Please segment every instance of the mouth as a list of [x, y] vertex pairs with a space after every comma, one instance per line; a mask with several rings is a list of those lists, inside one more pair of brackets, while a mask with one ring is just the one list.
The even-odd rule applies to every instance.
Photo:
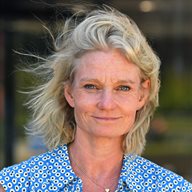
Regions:
[[122, 117], [115, 117], [101, 116], [103, 117], [97, 116], [91, 116], [97, 120], [102, 121], [115, 121], [120, 119]]

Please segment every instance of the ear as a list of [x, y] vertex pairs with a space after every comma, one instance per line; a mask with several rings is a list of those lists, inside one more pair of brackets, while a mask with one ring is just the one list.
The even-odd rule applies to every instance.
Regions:
[[74, 100], [72, 92], [72, 85], [71, 87], [70, 83], [66, 83], [64, 86], [64, 94], [65, 98], [70, 106], [73, 108], [74, 108]]
[[145, 81], [141, 83], [140, 92], [138, 106], [138, 110], [140, 110], [146, 103], [149, 97], [150, 87], [150, 80], [148, 79], [146, 80]]

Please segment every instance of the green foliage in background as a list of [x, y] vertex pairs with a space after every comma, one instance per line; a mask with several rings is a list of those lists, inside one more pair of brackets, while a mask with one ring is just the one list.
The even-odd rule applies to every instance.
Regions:
[[192, 111], [192, 74], [190, 72], [186, 71], [180, 74], [178, 74], [173, 71], [167, 70], [167, 72], [164, 78], [162, 81], [160, 92], [160, 108], [163, 110], [172, 110], [170, 111], [177, 110], [188, 110]]

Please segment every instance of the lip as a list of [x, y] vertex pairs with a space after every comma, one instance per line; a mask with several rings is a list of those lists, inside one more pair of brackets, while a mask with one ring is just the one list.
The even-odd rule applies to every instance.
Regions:
[[115, 121], [120, 119], [122, 117], [108, 117], [104, 116], [100, 117], [101, 116], [91, 116], [97, 120], [104, 121]]

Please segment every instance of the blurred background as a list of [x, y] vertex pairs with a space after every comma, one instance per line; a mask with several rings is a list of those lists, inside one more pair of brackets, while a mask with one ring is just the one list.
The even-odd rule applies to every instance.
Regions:
[[[129, 15], [136, 22], [147, 38], [153, 48], [159, 56], [162, 62], [161, 69], [161, 79], [160, 106], [157, 111], [151, 124], [151, 129], [147, 137], [148, 141], [143, 156], [182, 175], [187, 179], [192, 182], [192, 0], [152, 0], [89, 0], [82, 2], [99, 4], [107, 4], [112, 6]], [[51, 52], [50, 45], [50, 39], [42, 25], [42, 21], [51, 26], [70, 15], [64, 4], [71, 3], [74, 11], [83, 5], [81, 1], [49, 0], [19, 0], [15, 1], [7, 0], [1, 0], [0, 11], [0, 169], [5, 166], [11, 165], [26, 159], [35, 154], [41, 153], [46, 150], [40, 138], [26, 136], [24, 126], [28, 126], [30, 118], [30, 112], [22, 105], [26, 100], [26, 96], [18, 91], [31, 86], [36, 81], [32, 77], [16, 70], [21, 63], [26, 65], [37, 60], [16, 54], [14, 50], [26, 53], [33, 53], [41, 56], [45, 56]], [[55, 10], [55, 3], [61, 6], [59, 9]]]

